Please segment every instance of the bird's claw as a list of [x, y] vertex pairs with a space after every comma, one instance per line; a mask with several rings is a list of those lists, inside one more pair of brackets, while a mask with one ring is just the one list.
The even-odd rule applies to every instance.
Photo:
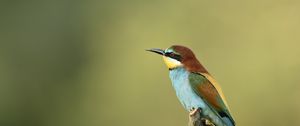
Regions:
[[200, 120], [204, 123], [202, 124], [205, 124], [205, 126], [214, 126], [216, 125], [209, 120], [204, 118], [203, 118]]
[[[196, 116], [196, 113], [199, 112], [200, 113], [201, 112], [201, 108], [195, 108], [193, 107], [191, 108], [189, 113], [190, 117], [192, 117]], [[205, 118], [201, 118], [201, 122], [205, 125], [203, 126], [214, 126], [216, 125], [209, 120], [210, 119]]]
[[198, 110], [200, 113], [200, 109], [199, 108], [195, 109], [193, 106], [190, 110], [190, 111], [189, 115], [192, 116], [194, 116], [197, 112]]

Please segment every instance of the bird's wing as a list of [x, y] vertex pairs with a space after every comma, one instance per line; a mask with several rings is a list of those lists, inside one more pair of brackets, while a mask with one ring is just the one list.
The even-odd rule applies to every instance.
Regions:
[[229, 109], [226, 102], [225, 98], [219, 85], [218, 84], [209, 74], [205, 73], [191, 73], [189, 76], [189, 80], [191, 85], [196, 93], [197, 94], [214, 110], [215, 110], [218, 115], [222, 118], [227, 118], [232, 122], [233, 126], [235, 123], [231, 115], [230, 114]]

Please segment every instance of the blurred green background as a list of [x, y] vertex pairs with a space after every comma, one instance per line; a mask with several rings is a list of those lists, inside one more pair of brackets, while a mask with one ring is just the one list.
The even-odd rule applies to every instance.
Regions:
[[222, 87], [236, 122], [240, 126], [300, 126], [300, 104], [300, 48], [300, 0], [250, 0], [246, 1], [232, 0], [227, 1], [217, 0], [187, 0], [183, 1], [163, 0], [113, 0], [109, 1], [83, 0], [42, 0], [38, 1], [2, 0], [0, 5], [0, 126], [7, 126], [141, 126], [186, 126], [188, 121], [188, 114], [183, 109], [176, 97], [168, 77], [168, 71], [161, 58], [157, 55], [146, 52], [144, 49], [155, 47], [166, 48], [174, 44], [181, 44], [192, 48], [199, 59], [219, 82]]

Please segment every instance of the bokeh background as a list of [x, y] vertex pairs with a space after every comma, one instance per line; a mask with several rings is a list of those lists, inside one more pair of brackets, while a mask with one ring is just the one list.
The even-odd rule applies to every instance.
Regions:
[[187, 46], [193, 49], [197, 56], [218, 81], [222, 87], [236, 122], [240, 126], [300, 126], [300, 107], [300, 47], [300, 0], [249, 0], [245, 1], [235, 0], [187, 0], [183, 1], [163, 0], [113, 0], [109, 1], [83, 0], [43, 0], [37, 1], [5, 0], [0, 2], [0, 126], [136, 126], [186, 126], [188, 121], [188, 113], [184, 111], [176, 97], [168, 77], [168, 71], [160, 56], [143, 51], [153, 47], [166, 48], [174, 44], [179, 44]]

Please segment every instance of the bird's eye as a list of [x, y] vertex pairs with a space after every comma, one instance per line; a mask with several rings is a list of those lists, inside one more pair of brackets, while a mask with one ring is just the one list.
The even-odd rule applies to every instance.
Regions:
[[179, 61], [181, 61], [182, 57], [181, 59], [181, 56], [172, 52], [169, 52], [165, 53], [165, 56], [167, 56], [171, 58], [175, 59]]
[[171, 57], [175, 57], [175, 54], [174, 53], [170, 53], [169, 56]]
[[175, 54], [171, 52], [167, 52], [165, 55], [169, 57], [174, 57], [175, 55]]

